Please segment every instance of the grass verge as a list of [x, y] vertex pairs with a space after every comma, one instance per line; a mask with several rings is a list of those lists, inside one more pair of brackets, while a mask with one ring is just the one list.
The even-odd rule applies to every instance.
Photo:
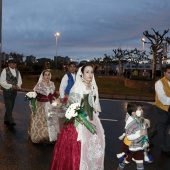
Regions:
[[[109, 94], [116, 95], [114, 94], [126, 95], [143, 96], [150, 97], [154, 97], [154, 93], [143, 92], [143, 91], [138, 90], [129, 88], [124, 86], [124, 82], [123, 78], [111, 76], [103, 76], [95, 75], [97, 86], [98, 84], [99, 93], [104, 94]], [[37, 82], [39, 77], [39, 75], [32, 75], [30, 76], [23, 76], [23, 83], [22, 88], [33, 89], [33, 88]], [[60, 82], [62, 78], [65, 73], [66, 72], [60, 71], [56, 71], [52, 70], [52, 80], [55, 84], [56, 88], [56, 90], [58, 90], [60, 85]]]

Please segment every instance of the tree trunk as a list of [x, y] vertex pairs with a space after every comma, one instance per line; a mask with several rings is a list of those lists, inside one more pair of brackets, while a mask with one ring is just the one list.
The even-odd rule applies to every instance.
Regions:
[[156, 70], [156, 53], [153, 53], [152, 67], [152, 80], [155, 80]]
[[118, 58], [119, 68], [119, 76], [123, 75], [122, 74], [122, 65], [121, 60], [122, 59]]
[[161, 73], [161, 77], [163, 77], [163, 73], [162, 60], [162, 56], [160, 56], [159, 59], [159, 64]]

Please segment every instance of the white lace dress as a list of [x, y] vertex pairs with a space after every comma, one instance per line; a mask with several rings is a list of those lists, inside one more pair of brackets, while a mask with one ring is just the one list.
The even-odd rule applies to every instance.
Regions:
[[[105, 145], [105, 139], [104, 130], [100, 121], [99, 116], [98, 118], [99, 113], [93, 112], [93, 120], [90, 120], [88, 116], [87, 115], [87, 120], [94, 124], [96, 126], [97, 134], [92, 134], [84, 125], [80, 124], [76, 127], [76, 129], [78, 133], [78, 138], [77, 140], [81, 141], [81, 147], [80, 166], [80, 170], [104, 170], [104, 165]], [[85, 90], [84, 88], [83, 93], [85, 94], [89, 94], [89, 96], [88, 100], [90, 104], [91, 105], [92, 105], [94, 98], [95, 95], [93, 91]], [[77, 93], [71, 93], [69, 97], [69, 99], [73, 102], [80, 102], [80, 95]]]

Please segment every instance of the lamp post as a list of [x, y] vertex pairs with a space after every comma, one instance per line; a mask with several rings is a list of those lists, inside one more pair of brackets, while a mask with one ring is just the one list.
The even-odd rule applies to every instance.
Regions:
[[126, 77], [129, 78], [130, 78], [131, 72], [131, 64], [132, 58], [130, 56], [127, 60], [129, 63], [129, 68], [126, 73]]
[[56, 64], [56, 70], [57, 68], [57, 52], [58, 42], [58, 38], [60, 35], [60, 33], [58, 32], [55, 33], [56, 41], [56, 61], [55, 66]]
[[142, 46], [144, 52], [144, 48], [145, 38], [142, 38], [141, 40], [142, 42]]
[[1, 67], [2, 53], [1, 55], [2, 51], [2, 0], [0, 0], [0, 73], [1, 71]]
[[132, 60], [130, 56], [127, 60], [128, 60], [129, 64], [129, 70], [131, 65], [130, 64]]

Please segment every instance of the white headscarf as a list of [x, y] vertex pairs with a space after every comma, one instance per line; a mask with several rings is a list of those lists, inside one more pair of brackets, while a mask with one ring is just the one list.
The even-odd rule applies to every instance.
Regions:
[[51, 74], [49, 70], [44, 70], [41, 74], [39, 78], [38, 83], [42, 82], [43, 80], [43, 76], [44, 72], [49, 72], [50, 74], [50, 80], [51, 78]]
[[43, 80], [43, 76], [44, 72], [49, 72], [50, 74], [50, 78], [51, 80], [51, 75], [50, 71], [46, 70], [44, 70], [40, 75], [40, 76], [37, 83], [33, 89], [35, 91], [37, 84], [41, 83]]
[[[76, 75], [76, 80], [72, 88], [71, 88], [69, 97], [72, 101], [76, 102], [80, 102], [83, 97], [84, 93], [84, 92], [86, 89], [86, 88], [83, 82], [82, 81], [82, 74], [83, 76], [82, 70], [81, 72], [82, 67], [80, 67]], [[91, 95], [89, 95], [89, 104], [94, 108], [96, 112], [101, 112], [101, 109], [99, 101], [98, 88], [96, 84], [96, 82], [94, 76], [94, 74], [92, 80], [91, 85], [92, 83], [92, 89], [94, 93]], [[95, 95], [95, 99], [94, 101], [94, 97]]]

